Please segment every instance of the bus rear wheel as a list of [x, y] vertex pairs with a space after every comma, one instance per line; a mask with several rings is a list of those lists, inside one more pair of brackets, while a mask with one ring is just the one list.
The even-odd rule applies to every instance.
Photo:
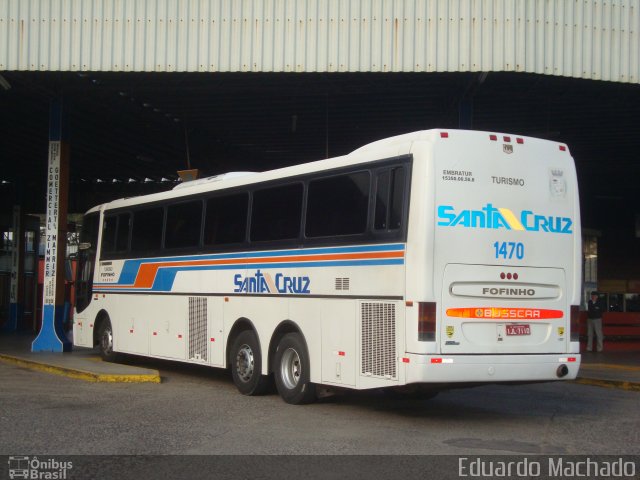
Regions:
[[278, 392], [284, 401], [290, 404], [304, 404], [311, 403], [316, 400], [316, 390], [315, 385], [310, 382], [310, 364], [309, 355], [304, 341], [301, 335], [297, 333], [289, 333], [282, 338], [278, 345], [275, 357], [274, 369], [275, 377], [275, 381]]
[[245, 395], [259, 395], [263, 394], [268, 390], [269, 384], [269, 377], [261, 374], [262, 368], [262, 363], [258, 339], [255, 333], [249, 329], [240, 333], [233, 343], [231, 351], [231, 364], [232, 376], [234, 383], [239, 391]]

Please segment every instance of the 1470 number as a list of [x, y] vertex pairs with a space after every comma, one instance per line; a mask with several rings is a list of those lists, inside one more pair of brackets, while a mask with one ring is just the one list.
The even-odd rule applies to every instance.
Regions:
[[517, 242], [496, 242], [493, 244], [495, 251], [495, 259], [510, 259], [515, 258], [521, 261], [524, 257], [524, 247], [523, 243]]

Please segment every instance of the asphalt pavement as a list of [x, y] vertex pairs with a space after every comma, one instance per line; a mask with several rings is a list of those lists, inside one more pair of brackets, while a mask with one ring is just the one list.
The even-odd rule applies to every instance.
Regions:
[[[32, 369], [94, 382], [133, 383], [152, 382], [150, 383], [161, 383], [159, 371], [131, 365], [103, 362], [95, 349], [74, 347], [73, 351], [64, 353], [42, 352], [31, 352], [32, 334], [1, 334], [0, 339], [0, 360]], [[638, 351], [623, 352], [607, 351], [597, 353], [587, 352], [582, 353], [582, 362], [578, 377], [574, 382], [591, 385], [627, 390], [640, 391], [640, 344]]]
[[578, 374], [578, 378], [575, 381], [579, 383], [627, 390], [640, 391], [640, 341], [637, 351], [607, 351], [606, 349], [602, 352], [583, 352], [581, 367]]

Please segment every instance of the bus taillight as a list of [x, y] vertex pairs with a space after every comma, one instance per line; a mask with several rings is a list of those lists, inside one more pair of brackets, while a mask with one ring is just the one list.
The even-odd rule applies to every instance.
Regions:
[[578, 305], [572, 305], [570, 309], [570, 341], [574, 342], [579, 341], [579, 318], [580, 314]]
[[436, 302], [420, 302], [419, 305], [418, 332], [418, 341], [435, 341], [436, 319]]

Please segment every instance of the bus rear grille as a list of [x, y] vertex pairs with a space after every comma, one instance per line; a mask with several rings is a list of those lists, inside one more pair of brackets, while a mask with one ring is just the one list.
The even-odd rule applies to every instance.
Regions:
[[391, 303], [371, 302], [361, 303], [361, 316], [362, 374], [369, 376], [391, 379], [397, 379], [396, 364], [396, 325], [395, 304]]
[[207, 297], [189, 297], [189, 360], [207, 361]]

